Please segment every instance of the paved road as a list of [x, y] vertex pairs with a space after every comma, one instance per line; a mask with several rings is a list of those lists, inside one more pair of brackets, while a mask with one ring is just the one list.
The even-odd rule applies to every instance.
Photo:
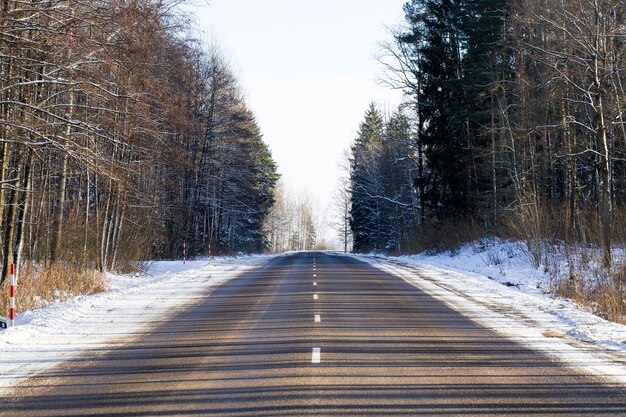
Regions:
[[622, 387], [605, 385], [551, 361], [546, 357], [507, 340], [469, 320], [404, 281], [348, 257], [305, 253], [275, 258], [263, 268], [245, 274], [214, 290], [210, 297], [176, 316], [172, 321], [130, 342], [127, 346], [67, 364], [31, 380], [20, 389], [18, 401], [0, 404], [0, 416], [427, 416], [453, 416], [626, 415], [626, 390]]

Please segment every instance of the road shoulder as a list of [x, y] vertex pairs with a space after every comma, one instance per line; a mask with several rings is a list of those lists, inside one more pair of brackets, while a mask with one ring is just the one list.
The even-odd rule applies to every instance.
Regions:
[[[445, 303], [477, 323], [529, 348], [540, 351], [573, 368], [613, 383], [626, 384], [626, 354], [621, 348], [626, 339], [609, 340], [605, 344], [578, 338], [580, 323], [574, 322], [551, 305], [566, 305], [556, 300], [546, 300], [526, 294], [492, 281], [487, 277], [440, 268], [426, 264], [408, 264], [388, 258], [359, 255], [355, 257], [381, 270], [399, 277]], [[616, 325], [585, 312], [578, 312], [577, 319], [582, 316], [592, 323], [605, 322], [609, 326], [619, 329], [624, 326], [626, 336], [626, 326]]]

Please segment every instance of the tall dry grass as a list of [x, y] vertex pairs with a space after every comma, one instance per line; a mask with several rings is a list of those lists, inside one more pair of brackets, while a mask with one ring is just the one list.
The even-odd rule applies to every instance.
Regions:
[[[16, 303], [16, 312], [20, 312], [47, 306], [52, 303], [66, 300], [72, 297], [97, 293], [105, 291], [108, 287], [106, 275], [95, 270], [84, 270], [61, 262], [45, 267], [40, 267], [30, 263], [26, 263], [21, 267], [18, 281]], [[6, 316], [8, 312], [9, 299], [8, 282], [2, 288], [0, 314]]]
[[602, 266], [602, 254], [598, 253], [589, 256], [589, 263], [584, 270], [568, 276], [564, 276], [556, 281], [554, 292], [558, 296], [572, 300], [578, 304], [587, 307], [597, 315], [611, 321], [626, 324], [626, 292], [624, 286], [626, 275], [626, 264], [622, 262], [610, 272]]
[[550, 290], [555, 295], [573, 300], [578, 304], [588, 308], [598, 315], [614, 322], [626, 323], [626, 262], [623, 258], [626, 248], [626, 207], [616, 207], [613, 222], [613, 260], [610, 268], [603, 266], [602, 244], [603, 240], [601, 219], [596, 208], [591, 206], [578, 208], [573, 217], [563, 205], [553, 205], [531, 200], [524, 204], [519, 205], [503, 224], [504, 233], [511, 237], [525, 241], [534, 266], [543, 268], [550, 277]]

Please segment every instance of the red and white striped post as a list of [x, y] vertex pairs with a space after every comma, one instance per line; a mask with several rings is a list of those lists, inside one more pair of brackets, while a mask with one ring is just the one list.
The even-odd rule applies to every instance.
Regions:
[[16, 283], [15, 268], [15, 264], [12, 263], [10, 266], [10, 313], [9, 317], [10, 323], [10, 327], [14, 327], [15, 313], [15, 291]]
[[186, 262], [186, 241], [183, 241], [183, 264], [187, 263]]

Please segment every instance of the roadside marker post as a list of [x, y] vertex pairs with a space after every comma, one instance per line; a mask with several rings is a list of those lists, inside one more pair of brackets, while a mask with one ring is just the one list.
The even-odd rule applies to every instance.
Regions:
[[11, 264], [10, 267], [10, 314], [9, 319], [10, 327], [14, 327], [15, 323], [14, 324], [15, 316], [15, 289], [16, 285], [15, 268], [15, 264]]
[[186, 262], [186, 241], [183, 241], [183, 264], [187, 263]]

